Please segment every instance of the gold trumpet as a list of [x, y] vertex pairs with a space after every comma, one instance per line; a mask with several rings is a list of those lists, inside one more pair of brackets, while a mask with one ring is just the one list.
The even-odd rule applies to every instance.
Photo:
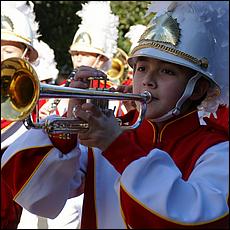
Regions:
[[126, 74], [126, 72], [128, 69], [128, 64], [127, 62], [128, 56], [125, 51], [120, 48], [117, 48], [117, 50], [112, 60], [111, 68], [107, 71], [108, 79], [112, 81], [113, 82], [117, 82], [120, 84], [125, 80], [127, 72]]
[[80, 132], [89, 128], [87, 122], [71, 118], [58, 117], [51, 121], [46, 120], [46, 122], [34, 123], [31, 118], [31, 114], [35, 107], [39, 98], [68, 98], [87, 99], [122, 100], [134, 100], [140, 102], [140, 110], [138, 120], [131, 126], [121, 126], [125, 129], [133, 129], [138, 127], [143, 120], [146, 110], [147, 104], [151, 99], [151, 95], [148, 91], [141, 94], [124, 93], [104, 91], [89, 89], [83, 89], [59, 86], [40, 83], [37, 75], [31, 64], [25, 60], [20, 58], [11, 58], [4, 60], [1, 64], [1, 118], [13, 121], [20, 120], [24, 120], [25, 124], [27, 128], [39, 128], [43, 129], [49, 133], [65, 133], [67, 134]]

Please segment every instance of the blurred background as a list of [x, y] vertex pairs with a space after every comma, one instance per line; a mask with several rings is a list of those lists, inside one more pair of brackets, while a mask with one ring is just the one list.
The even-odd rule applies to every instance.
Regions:
[[[81, 4], [89, 1], [32, 1], [34, 4], [34, 10], [36, 15], [36, 19], [39, 23], [39, 31], [42, 36], [39, 38], [45, 42], [54, 50], [55, 54], [55, 58], [57, 63], [57, 67], [59, 71], [60, 78], [66, 78], [70, 73], [72, 69], [71, 57], [68, 51], [75, 33], [78, 27], [81, 22], [81, 18], [75, 14], [79, 10], [81, 10], [82, 6]], [[119, 30], [118, 47], [122, 49], [128, 53], [131, 45], [129, 40], [123, 36], [129, 31], [130, 26], [137, 24], [147, 25], [150, 19], [151, 15], [144, 19], [143, 18], [147, 9], [147, 7], [150, 1], [111, 1], [112, 12], [118, 16], [120, 22], [119, 26]]]

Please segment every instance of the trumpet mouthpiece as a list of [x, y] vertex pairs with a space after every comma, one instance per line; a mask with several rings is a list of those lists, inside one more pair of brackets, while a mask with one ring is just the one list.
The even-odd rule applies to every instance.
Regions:
[[152, 94], [148, 91], [144, 91], [144, 95], [145, 93], [147, 100], [146, 98], [146, 103], [149, 104], [152, 100]]

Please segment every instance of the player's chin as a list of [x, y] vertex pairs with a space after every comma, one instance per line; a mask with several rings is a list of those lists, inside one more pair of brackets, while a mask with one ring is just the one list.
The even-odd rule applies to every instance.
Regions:
[[160, 116], [158, 112], [154, 111], [152, 111], [148, 110], [147, 112], [146, 110], [145, 117], [147, 119], [152, 119], [156, 118]]
[[151, 103], [147, 105], [146, 117], [148, 117], [148, 119], [155, 119], [159, 117], [160, 117], [166, 113], [165, 109], [161, 107], [163, 106], [162, 105], [158, 103]]

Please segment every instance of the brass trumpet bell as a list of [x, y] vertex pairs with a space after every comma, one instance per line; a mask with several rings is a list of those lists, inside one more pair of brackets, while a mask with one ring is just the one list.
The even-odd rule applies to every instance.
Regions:
[[30, 114], [33, 110], [39, 97], [39, 92], [40, 88], [39, 81], [35, 81], [34, 79], [39, 79], [31, 64], [23, 59], [15, 58], [9, 58], [1, 63], [1, 117], [7, 120], [22, 120]]
[[122, 49], [118, 48], [117, 47], [117, 51], [114, 56], [112, 60], [111, 68], [107, 71], [108, 79], [110, 79], [112, 81], [116, 81], [120, 84], [125, 78], [126, 73], [125, 72], [128, 66], [127, 62], [128, 56]]

